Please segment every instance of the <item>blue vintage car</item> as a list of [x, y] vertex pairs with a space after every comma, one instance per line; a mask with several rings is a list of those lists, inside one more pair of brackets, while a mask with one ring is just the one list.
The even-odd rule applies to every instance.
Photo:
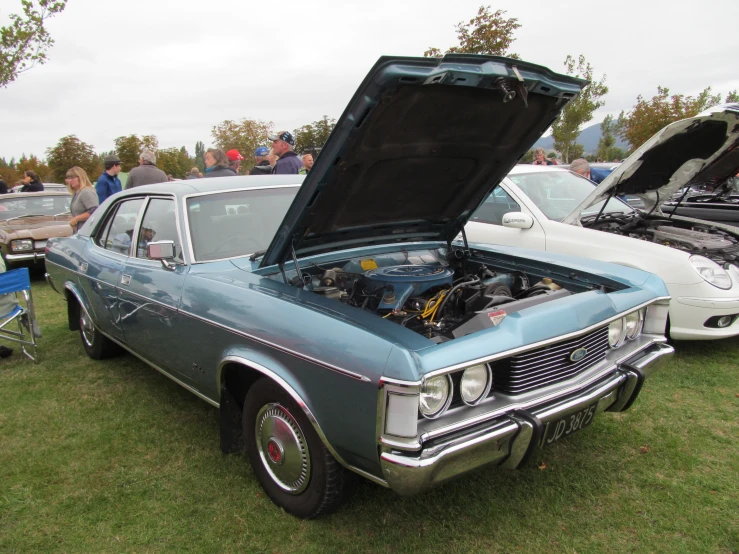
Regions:
[[67, 300], [70, 330], [79, 330], [86, 353], [97, 360], [126, 349], [220, 410], [222, 451], [246, 451], [255, 473], [268, 495], [288, 513], [312, 518], [340, 505], [356, 473], [402, 494], [412, 494], [485, 465], [520, 467], [532, 452], [584, 428], [607, 411], [627, 410], [638, 395], [647, 376], [674, 351], [664, 340], [669, 295], [658, 277], [633, 269], [547, 253], [467, 243], [462, 232], [469, 217], [585, 83], [535, 65], [504, 58], [452, 55], [441, 59], [381, 58], [360, 86], [308, 176], [232, 177], [143, 186], [114, 195], [103, 203], [76, 236], [49, 243], [46, 263], [49, 283]]

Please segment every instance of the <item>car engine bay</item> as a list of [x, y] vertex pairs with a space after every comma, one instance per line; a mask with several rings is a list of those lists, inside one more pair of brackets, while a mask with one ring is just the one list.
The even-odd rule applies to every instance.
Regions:
[[589, 284], [565, 277], [553, 279], [545, 274], [534, 274], [529, 269], [518, 270], [470, 260], [459, 250], [454, 250], [448, 256], [444, 250], [429, 250], [410, 252], [402, 252], [345, 260], [328, 266], [315, 264], [301, 268], [302, 278], [293, 276], [292, 284], [314, 293], [375, 314], [418, 333], [437, 343], [445, 342], [496, 326], [508, 315], [527, 308], [589, 290], [613, 291], [615, 286]]
[[735, 262], [739, 259], [739, 235], [723, 230], [708, 223], [702, 224], [659, 216], [644, 214], [602, 214], [599, 219], [594, 216], [582, 217], [581, 222], [583, 227], [594, 229], [668, 246], [693, 254], [700, 254], [720, 264]]

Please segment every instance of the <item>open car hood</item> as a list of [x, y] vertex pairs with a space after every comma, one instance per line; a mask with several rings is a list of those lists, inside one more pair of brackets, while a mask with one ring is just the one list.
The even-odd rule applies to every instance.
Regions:
[[650, 212], [664, 203], [672, 200], [673, 194], [686, 185], [718, 182], [723, 181], [734, 175], [739, 167], [739, 104], [726, 104], [709, 109], [694, 117], [685, 119], [666, 126], [647, 141], [600, 183], [586, 199], [577, 206], [562, 222], [569, 223], [577, 221], [583, 211], [610, 196], [635, 195], [642, 199], [645, 211]]
[[475, 209], [549, 126], [564, 107], [588, 82], [554, 73], [544, 67], [502, 57], [467, 55], [448, 55], [443, 58], [382, 57], [364, 79], [342, 115], [298, 193], [260, 265], [265, 266], [283, 262], [292, 257], [292, 248], [298, 257], [338, 249], [384, 243], [435, 240], [451, 241], [457, 236]]

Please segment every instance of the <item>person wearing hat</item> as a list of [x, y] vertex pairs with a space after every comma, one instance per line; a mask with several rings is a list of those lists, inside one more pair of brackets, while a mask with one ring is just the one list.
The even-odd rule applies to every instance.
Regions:
[[249, 175], [267, 175], [273, 173], [273, 167], [270, 163], [269, 158], [269, 149], [263, 146], [257, 148], [255, 151], [255, 156], [256, 164], [250, 171]]
[[267, 137], [273, 144], [272, 148], [275, 154], [279, 157], [272, 171], [273, 174], [298, 174], [302, 166], [302, 162], [293, 149], [295, 142], [294, 138], [290, 132], [286, 131], [281, 131]]
[[105, 169], [95, 184], [95, 187], [100, 205], [109, 197], [122, 190], [121, 180], [117, 177], [121, 170], [121, 160], [115, 155], [109, 155], [104, 158], [104, 165]]
[[225, 153], [229, 161], [229, 167], [238, 175], [240, 170], [241, 162], [245, 159], [240, 153], [237, 149], [232, 149]]

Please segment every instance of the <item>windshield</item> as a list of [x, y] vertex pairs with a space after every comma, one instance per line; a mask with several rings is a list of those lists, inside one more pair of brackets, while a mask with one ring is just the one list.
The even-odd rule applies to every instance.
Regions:
[[[595, 185], [589, 180], [567, 171], [551, 171], [509, 175], [509, 179], [520, 188], [549, 219], [560, 221], [568, 215], [592, 192]], [[609, 200], [604, 213], [613, 213], [626, 214], [634, 212], [631, 208], [616, 198]], [[580, 216], [596, 214], [601, 210], [602, 201], [586, 209]]]
[[51, 216], [63, 214], [69, 211], [72, 196], [52, 195], [42, 195], [38, 195], [19, 197], [14, 197], [14, 195], [7, 195], [11, 198], [4, 198], [0, 199], [0, 220], [7, 220], [13, 218], [35, 215], [46, 216]]
[[190, 234], [195, 260], [201, 262], [244, 256], [267, 249], [295, 196], [299, 190], [299, 186], [289, 186], [216, 193], [189, 198], [186, 205]]

